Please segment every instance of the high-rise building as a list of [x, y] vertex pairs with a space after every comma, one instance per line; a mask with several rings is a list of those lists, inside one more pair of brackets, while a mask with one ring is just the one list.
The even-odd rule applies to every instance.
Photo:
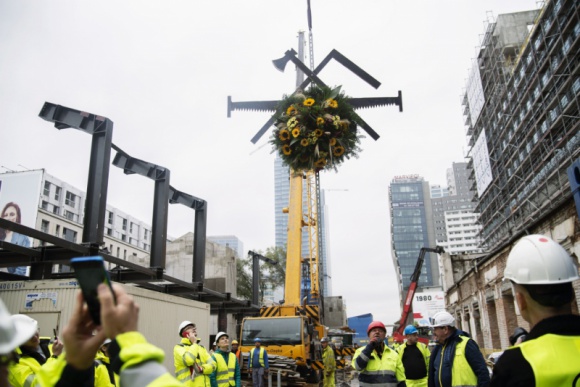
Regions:
[[454, 162], [451, 168], [447, 169], [447, 189], [448, 195], [435, 197], [433, 195], [433, 187], [431, 197], [433, 213], [434, 228], [436, 243], [450, 253], [480, 252], [482, 250], [479, 244], [478, 234], [481, 228], [476, 224], [477, 216], [474, 212], [475, 204], [473, 198], [474, 194], [471, 190], [472, 182], [469, 178], [471, 172], [466, 162], [458, 163]]
[[578, 74], [578, 44], [580, 33], [580, 22], [578, 18], [578, 1], [548, 1], [540, 15], [538, 10], [499, 15], [495, 21], [488, 24], [479, 52], [471, 70], [464, 99], [468, 145], [477, 188], [479, 221], [482, 226], [481, 236], [488, 249], [492, 250], [521, 232], [569, 198], [569, 185], [565, 169], [578, 157], [580, 147], [579, 110], [580, 78]]
[[[395, 266], [400, 276], [400, 294], [410, 286], [410, 277], [414, 270], [422, 247], [435, 247], [435, 240], [429, 183], [418, 175], [395, 176], [389, 185], [389, 195], [391, 218], [392, 254]], [[419, 286], [424, 287], [439, 286], [439, 269], [436, 253], [426, 254], [419, 281]]]
[[237, 237], [233, 235], [223, 235], [221, 236], [207, 236], [207, 240], [218, 244], [222, 246], [229, 247], [236, 252], [239, 258], [244, 258], [247, 253], [244, 249], [244, 245], [242, 241]]

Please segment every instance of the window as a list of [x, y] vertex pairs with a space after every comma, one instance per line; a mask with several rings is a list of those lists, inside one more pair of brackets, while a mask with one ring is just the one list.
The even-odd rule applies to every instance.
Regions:
[[112, 212], [108, 212], [108, 224], [113, 224], [114, 214]]
[[109, 252], [107, 253], [112, 254], [113, 250], [113, 246], [111, 243], [109, 247]]
[[76, 243], [77, 232], [73, 230], [68, 229], [63, 227], [63, 238], [66, 240], [71, 242]]
[[48, 208], [48, 202], [44, 201], [42, 201], [41, 206], [42, 209], [47, 210]]
[[59, 199], [60, 201], [61, 189], [62, 191], [61, 187], [57, 186], [55, 186], [55, 194], [54, 199], [58, 201]]
[[53, 206], [53, 210], [52, 212], [57, 215], [61, 214], [60, 213], [60, 207], [56, 206]]
[[51, 183], [47, 181], [46, 180], [44, 184], [44, 188], [43, 192], [44, 196], [50, 196], [50, 189]]
[[112, 233], [112, 228], [107, 228], [106, 231], [107, 229], [107, 234], [108, 236], [112, 236], [113, 232]]
[[72, 193], [68, 191], [67, 190], [66, 195], [65, 204], [69, 206], [74, 208], [76, 204], [76, 200], [77, 196]]
[[49, 221], [43, 220], [41, 222], [41, 231], [45, 233], [48, 233], [49, 231]]
[[64, 210], [64, 217], [68, 219], [69, 220], [74, 221], [75, 219], [75, 214], [73, 212], [66, 210]]
[[134, 223], [132, 222], [130, 222], [130, 227], [129, 231], [132, 235], [134, 227]]
[[126, 241], [126, 235], [122, 234], [124, 235], [121, 235], [121, 239], [122, 241]]
[[55, 232], [55, 236], [60, 237], [60, 225], [56, 225]]
[[144, 232], [144, 240], [147, 240], [148, 239], [149, 231], [150, 230], [145, 229]]
[[123, 259], [126, 260], [127, 258], [127, 251], [128, 250], [124, 249]]
[[117, 252], [116, 256], [119, 257], [120, 255], [120, 247], [117, 247]]
[[126, 231], [127, 229], [127, 219], [123, 218], [122, 219], [122, 230]]

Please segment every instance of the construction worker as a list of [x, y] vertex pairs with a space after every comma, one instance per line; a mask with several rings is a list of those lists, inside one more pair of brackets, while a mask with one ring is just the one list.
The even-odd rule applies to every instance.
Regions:
[[392, 349], [393, 349], [398, 352], [400, 346], [404, 343], [404, 339], [398, 334], [393, 336], [393, 340]]
[[580, 316], [572, 314], [572, 303], [575, 297], [572, 282], [579, 279], [578, 270], [571, 257], [565, 249], [553, 240], [543, 235], [528, 235], [519, 240], [509, 254], [504, 272], [504, 278], [511, 281], [516, 302], [521, 315], [530, 325], [530, 331], [519, 345], [507, 349], [498, 360], [494, 367], [491, 386], [580, 386]]
[[406, 380], [407, 386], [427, 387], [428, 383], [427, 376], [427, 372], [431, 353], [430, 352], [426, 345], [418, 341], [418, 331], [416, 327], [412, 325], [408, 325], [404, 330], [404, 334], [406, 338], [406, 342], [399, 347], [398, 352], [405, 370]]
[[110, 363], [110, 359], [108, 351], [109, 346], [111, 342], [111, 339], [106, 339], [99, 349], [96, 355], [95, 360], [97, 364], [97, 368], [102, 367], [106, 372], [109, 378], [110, 384], [111, 386], [115, 386], [119, 385], [118, 376], [113, 371], [113, 369]]
[[335, 378], [336, 362], [334, 353], [333, 349], [329, 345], [329, 340], [327, 336], [321, 339], [322, 352], [322, 356], [324, 367], [324, 372], [323, 387], [335, 387]]
[[231, 352], [234, 353], [238, 361], [240, 368], [241, 370], [242, 366], [241, 351], [239, 348], [239, 343], [237, 340], [233, 340], [231, 343]]
[[372, 321], [367, 328], [367, 334], [369, 338], [369, 343], [364, 347], [360, 347], [354, 354], [352, 361], [355, 370], [359, 372], [358, 378], [360, 387], [370, 387], [374, 386], [387, 387], [397, 387], [406, 386], [404, 369], [401, 360], [396, 351], [384, 344], [386, 333], [385, 325], [379, 321]]
[[267, 375], [269, 371], [268, 355], [265, 349], [261, 347], [261, 339], [257, 337], [254, 339], [255, 347], [251, 349], [249, 353], [248, 366], [251, 374], [254, 387], [264, 387], [264, 375]]
[[10, 314], [2, 300], [0, 298], [0, 386], [4, 387], [9, 386], [8, 375], [8, 367], [17, 360], [16, 349], [30, 339], [37, 331], [37, 325], [35, 321], [31, 319], [27, 320], [12, 320]]
[[477, 344], [464, 332], [455, 327], [455, 319], [449, 312], [441, 311], [433, 316], [433, 334], [438, 344], [433, 350], [429, 364], [428, 379], [428, 387], [474, 386], [483, 387], [489, 386], [490, 377], [485, 360]]
[[205, 348], [197, 343], [196, 325], [192, 322], [187, 320], [180, 323], [178, 329], [178, 333], [181, 338], [181, 342], [174, 346], [174, 355], [175, 377], [184, 384], [191, 387], [210, 387], [210, 382], [209, 375], [215, 371], [215, 364], [208, 353]]
[[17, 361], [10, 364], [9, 369], [9, 379], [12, 386], [16, 387], [36, 385], [36, 374], [45, 364], [53, 362], [63, 352], [63, 345], [57, 337], [51, 348], [52, 352], [49, 348], [48, 343], [44, 342], [41, 345], [38, 325], [37, 321], [26, 315], [20, 314], [11, 316], [12, 323], [16, 326], [35, 326], [34, 332], [16, 351], [18, 355]]
[[234, 353], [229, 351], [229, 336], [224, 332], [219, 332], [216, 336], [215, 341], [217, 345], [216, 351], [211, 355], [216, 365], [216, 370], [210, 375], [211, 385], [213, 387], [226, 387], [230, 386], [241, 387], [241, 376], [239, 364]]

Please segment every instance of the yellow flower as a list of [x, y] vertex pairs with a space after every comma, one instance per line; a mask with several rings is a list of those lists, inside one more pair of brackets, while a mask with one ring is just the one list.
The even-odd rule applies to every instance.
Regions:
[[291, 154], [292, 152], [289, 145], [283, 145], [282, 148], [283, 154], [287, 156]]
[[298, 128], [296, 128], [292, 130], [292, 136], [295, 138], [299, 136], [300, 134], [300, 129]]
[[325, 121], [324, 118], [320, 117], [318, 117], [316, 121], [317, 126], [321, 126], [324, 125]]
[[310, 143], [311, 142], [307, 139], [303, 138], [300, 143], [301, 145], [305, 147], [309, 145]]
[[323, 130], [317, 129], [314, 131], [314, 135], [317, 137], [318, 137], [322, 136], [323, 132], [321, 131]]
[[286, 111], [286, 115], [288, 115], [288, 116], [297, 114], [297, 109], [293, 106], [295, 105], [292, 105], [288, 107]]
[[298, 121], [296, 117], [292, 117], [292, 118], [288, 120], [287, 125], [290, 129], [294, 128], [298, 123]]
[[315, 104], [315, 100], [312, 98], [307, 98], [303, 103], [304, 106], [311, 106]]
[[339, 157], [343, 155], [345, 151], [344, 147], [343, 147], [339, 145], [333, 149], [333, 154], [335, 157]]
[[284, 129], [282, 129], [281, 131], [280, 129], [279, 136], [280, 140], [285, 141], [289, 139], [290, 138], [290, 134], [288, 130]]
[[333, 125], [338, 129], [339, 129], [340, 123], [340, 117], [337, 115], [332, 117], [333, 121]]
[[337, 138], [331, 138], [329, 143], [330, 145], [331, 146], [337, 145], [336, 144], [337, 140], [335, 139]]
[[337, 101], [333, 99], [329, 99], [328, 102], [328, 106], [332, 108], [337, 108], [338, 106], [338, 105]]

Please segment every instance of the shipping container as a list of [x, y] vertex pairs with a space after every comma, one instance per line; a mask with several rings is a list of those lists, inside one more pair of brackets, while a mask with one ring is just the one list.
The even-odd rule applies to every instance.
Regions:
[[[209, 341], [210, 335], [215, 329], [210, 329], [210, 305], [200, 302], [148, 290], [129, 285], [121, 285], [134, 297], [140, 308], [139, 321], [139, 331], [145, 335], [149, 342], [163, 349], [166, 355], [164, 363], [170, 373], [174, 374], [173, 357], [173, 348], [180, 340], [178, 333], [178, 327], [181, 321], [188, 320], [195, 322], [198, 334], [202, 345], [209, 349]], [[60, 280], [16, 281], [0, 282], [0, 296], [12, 314], [27, 314], [39, 322], [41, 336], [53, 336], [53, 329], [57, 330], [59, 336], [70, 318], [73, 310], [78, 285], [76, 279], [64, 279]]]

